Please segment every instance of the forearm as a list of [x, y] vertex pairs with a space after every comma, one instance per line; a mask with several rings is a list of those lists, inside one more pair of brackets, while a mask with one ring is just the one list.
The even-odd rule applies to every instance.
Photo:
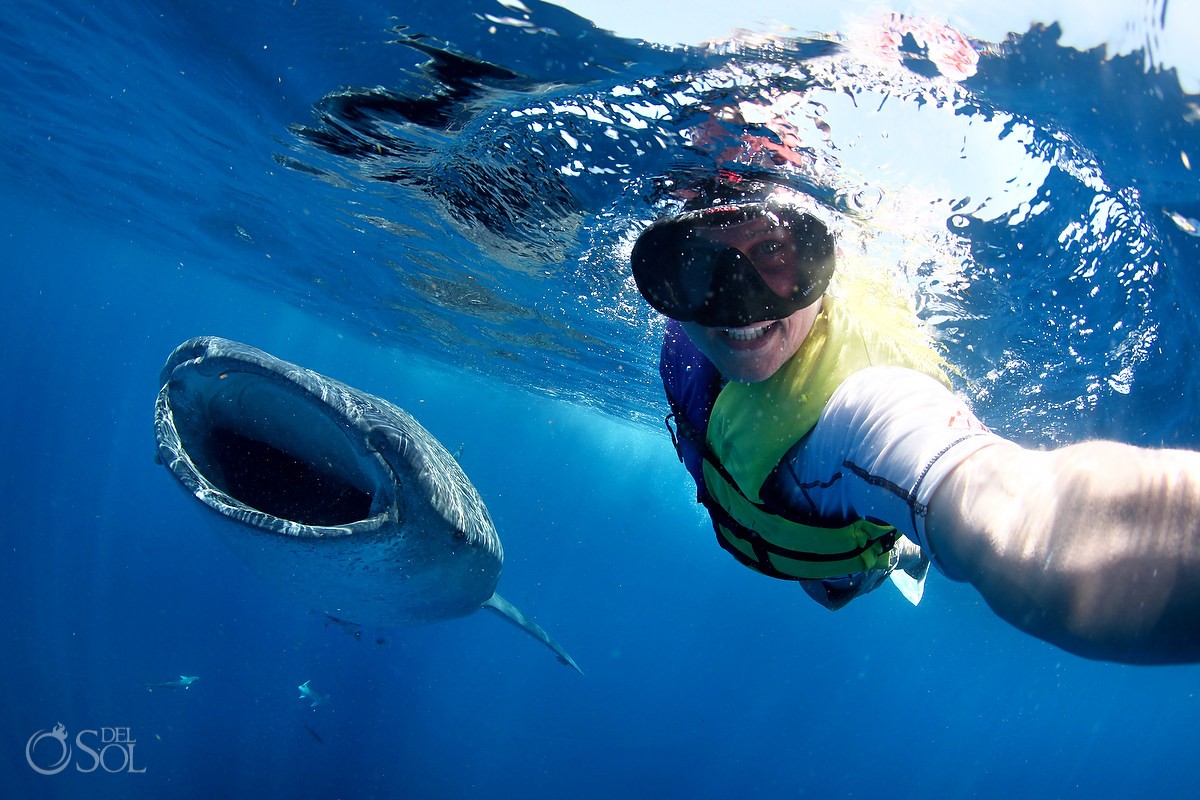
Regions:
[[1048, 452], [1028, 451], [1006, 442], [984, 449], [959, 466], [937, 491], [931, 503], [927, 524], [929, 544], [948, 572], [972, 583], [998, 614], [1021, 629], [1082, 656], [1127, 662], [1164, 663], [1200, 660], [1200, 454], [1183, 451], [1154, 451], [1108, 442], [1092, 442]]

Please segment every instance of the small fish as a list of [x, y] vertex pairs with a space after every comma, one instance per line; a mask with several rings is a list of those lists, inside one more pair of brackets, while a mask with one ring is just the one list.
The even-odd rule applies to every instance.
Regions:
[[329, 696], [319, 694], [309, 686], [310, 681], [306, 681], [298, 687], [300, 694], [299, 699], [306, 699], [311, 700], [311, 704], [310, 708], [314, 708], [329, 701]]
[[1192, 236], [1200, 236], [1200, 221], [1194, 218], [1187, 217], [1177, 212], [1164, 210], [1167, 217], [1182, 231]]
[[145, 686], [148, 691], [152, 692], [156, 689], [180, 689], [178, 688], [188, 689], [192, 683], [198, 680], [198, 676], [189, 676], [181, 675], [178, 680], [169, 681], [157, 683], [146, 683]]
[[325, 626], [327, 629], [330, 624], [336, 624], [345, 634], [354, 637], [357, 641], [361, 641], [362, 631], [362, 626], [352, 622], [344, 620], [329, 614], [325, 614]]
[[312, 738], [318, 743], [323, 745], [324, 742], [321, 736], [309, 725], [305, 722], [304, 726]]

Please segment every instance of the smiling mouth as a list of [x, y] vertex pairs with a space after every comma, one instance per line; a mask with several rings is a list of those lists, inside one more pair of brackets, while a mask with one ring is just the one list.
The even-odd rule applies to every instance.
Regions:
[[723, 334], [734, 342], [750, 342], [761, 338], [767, 334], [768, 330], [777, 323], [772, 321], [752, 326], [733, 328], [727, 328], [721, 329]]

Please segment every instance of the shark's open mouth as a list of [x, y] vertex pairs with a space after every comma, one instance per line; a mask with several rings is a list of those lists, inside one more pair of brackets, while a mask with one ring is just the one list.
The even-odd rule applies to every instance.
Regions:
[[353, 478], [327, 469], [331, 459], [319, 457], [310, 461], [288, 451], [289, 441], [269, 442], [254, 438], [234, 429], [222, 427], [196, 431], [202, 443], [184, 443], [192, 453], [204, 452], [204, 460], [196, 464], [218, 488], [249, 506], [269, 514], [304, 524], [324, 526], [342, 524], [367, 518], [370, 514], [372, 495], [369, 489], [355, 485]]
[[307, 526], [339, 526], [368, 519], [391, 499], [385, 488], [392, 478], [381, 461], [363, 447], [362, 438], [331, 410], [330, 404], [318, 401], [284, 377], [249, 367], [244, 371], [228, 363], [201, 363], [181, 375], [177, 372], [169, 391], [169, 406], [182, 451], [207, 483], [233, 500], [265, 514]]

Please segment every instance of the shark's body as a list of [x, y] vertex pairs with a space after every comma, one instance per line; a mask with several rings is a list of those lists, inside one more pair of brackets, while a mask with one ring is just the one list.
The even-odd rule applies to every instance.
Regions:
[[147, 690], [152, 692], [156, 689], [188, 689], [192, 683], [198, 680], [198, 676], [189, 676], [181, 675], [178, 680], [169, 681], [157, 683], [145, 683]]
[[[326, 695], [322, 695], [318, 693], [310, 687], [310, 681], [306, 681], [298, 687], [300, 694], [299, 699], [303, 699], [311, 701], [310, 708], [315, 708], [324, 703], [328, 702], [330, 696]], [[310, 733], [316, 736], [316, 733], [310, 729]], [[316, 740], [320, 741], [319, 736]]]
[[547, 633], [494, 593], [503, 562], [503, 548], [483, 501], [454, 458], [410, 414], [388, 402], [243, 344], [214, 337], [201, 337], [178, 346], [163, 368], [154, 419], [159, 459], [189, 494], [213, 511], [224, 539], [256, 572], [294, 598], [339, 619], [372, 626], [417, 625], [464, 616], [484, 607], [497, 611], [551, 648], [566, 665], [579, 667]]

